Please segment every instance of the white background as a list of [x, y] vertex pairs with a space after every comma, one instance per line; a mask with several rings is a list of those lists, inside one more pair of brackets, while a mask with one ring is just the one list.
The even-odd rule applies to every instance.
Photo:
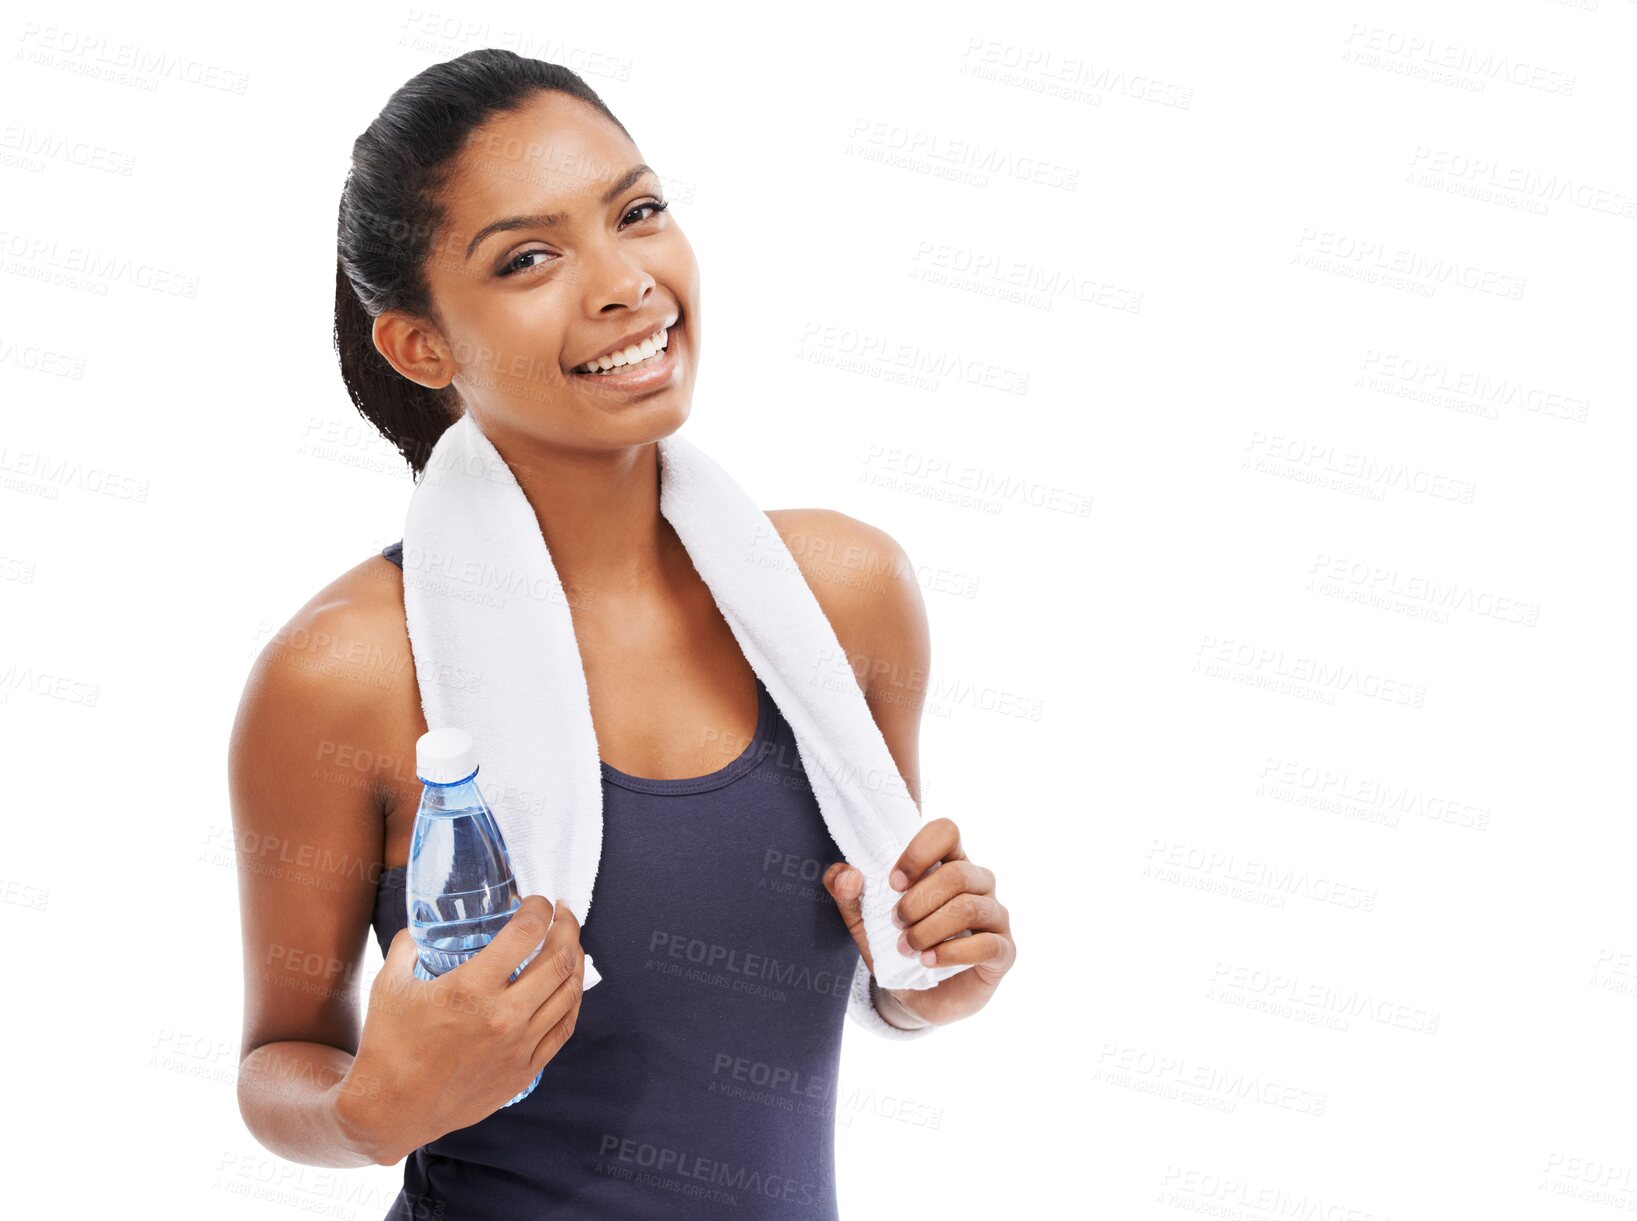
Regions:
[[1233, 1216], [1594, 1218], [1637, 1211], [1630, 583], [1636, 2], [1387, 4], [463, 6], [459, 19], [401, 5], [190, 11], [37, 4], [6, 18], [0, 248], [0, 720], [10, 789], [0, 879], [7, 971], [9, 1213], [62, 1216], [129, 1208], [182, 1217], [382, 1216], [401, 1172], [297, 1167], [262, 1150], [237, 1115], [242, 960], [226, 774], [227, 735], [252, 657], [318, 588], [401, 534], [409, 473], [348, 403], [330, 347], [336, 207], [351, 144], [396, 86], [428, 64], [492, 44], [574, 66], [632, 131], [700, 257], [707, 335], [689, 432], [766, 507], [831, 506], [887, 529], [917, 563], [933, 628], [934, 670], [922, 741], [926, 816], [951, 816], [1012, 912], [1020, 962], [986, 1012], [911, 1045], [847, 1027], [836, 1136], [842, 1216]]

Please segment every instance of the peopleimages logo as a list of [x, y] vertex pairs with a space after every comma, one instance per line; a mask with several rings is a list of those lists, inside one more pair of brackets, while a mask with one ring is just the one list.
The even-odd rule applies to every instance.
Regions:
[[805, 964], [783, 961], [775, 957], [663, 930], [653, 930], [647, 952], [657, 957], [684, 961], [703, 971], [720, 971], [784, 988], [815, 991], [839, 996], [848, 993], [854, 971], [814, 970]]
[[18, 58], [60, 66], [76, 73], [94, 77], [106, 75], [120, 83], [140, 83], [145, 90], [152, 91], [158, 80], [166, 79], [239, 95], [247, 93], [249, 74], [143, 45], [31, 21], [24, 23]]
[[48, 454], [26, 450], [17, 450], [6, 444], [0, 444], [0, 472], [40, 481], [51, 486], [54, 499], [57, 486], [67, 486], [94, 493], [139, 503], [147, 501], [150, 487], [149, 482], [74, 460], [56, 458]]
[[[810, 1206], [825, 1201], [826, 1195], [822, 1186], [762, 1168], [741, 1165], [688, 1151], [650, 1143], [610, 1133], [602, 1133], [598, 1151], [600, 1156], [630, 1168], [651, 1172], [648, 1176], [637, 1175], [637, 1180], [666, 1189], [704, 1185], [782, 1201]], [[676, 1176], [672, 1183], [657, 1179], [661, 1175]], [[692, 1184], [675, 1182], [675, 1180], [693, 1180]], [[723, 1202], [737, 1203], [730, 1197]]]
[[1411, 75], [1425, 75], [1444, 84], [1444, 77], [1465, 78], [1481, 92], [1484, 83], [1497, 80], [1565, 97], [1572, 96], [1578, 76], [1491, 51], [1473, 48], [1431, 37], [1353, 22], [1346, 37], [1343, 58], [1353, 57], [1368, 66], [1392, 67], [1395, 63]]

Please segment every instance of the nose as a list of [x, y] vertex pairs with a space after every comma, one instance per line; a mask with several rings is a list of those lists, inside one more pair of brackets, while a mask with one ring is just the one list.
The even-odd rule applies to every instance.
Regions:
[[656, 288], [656, 281], [652, 274], [616, 240], [600, 243], [588, 250], [583, 260], [585, 305], [587, 316], [592, 318], [624, 308], [629, 311], [639, 310]]

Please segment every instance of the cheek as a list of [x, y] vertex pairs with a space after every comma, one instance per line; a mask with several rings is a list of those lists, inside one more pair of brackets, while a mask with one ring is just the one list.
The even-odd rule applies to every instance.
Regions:
[[688, 330], [695, 354], [702, 350], [703, 320], [701, 310], [699, 270], [691, 249], [684, 244], [683, 256], [675, 269], [672, 288], [686, 317]]
[[538, 291], [517, 296], [514, 302], [508, 303], [491, 318], [491, 325], [483, 334], [492, 351], [476, 353], [502, 373], [522, 373], [538, 363], [557, 367], [563, 355], [565, 338], [564, 307], [559, 294]]
[[699, 276], [697, 260], [691, 245], [681, 230], [673, 230], [672, 238], [663, 251], [659, 268], [675, 293], [686, 302], [695, 298]]

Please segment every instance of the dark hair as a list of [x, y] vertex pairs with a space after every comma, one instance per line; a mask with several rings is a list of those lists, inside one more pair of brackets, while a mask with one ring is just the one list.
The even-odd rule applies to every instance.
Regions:
[[374, 348], [372, 320], [386, 310], [399, 309], [438, 324], [423, 267], [433, 238], [446, 215], [437, 198], [471, 132], [495, 114], [519, 108], [540, 91], [558, 91], [593, 105], [624, 132], [625, 128], [590, 87], [571, 69], [497, 48], [482, 48], [427, 68], [398, 88], [366, 130], [356, 139], [339, 207], [334, 340], [348, 394], [364, 417], [400, 450], [418, 481], [435, 442], [460, 414], [459, 396], [452, 387], [432, 391], [399, 374]]

